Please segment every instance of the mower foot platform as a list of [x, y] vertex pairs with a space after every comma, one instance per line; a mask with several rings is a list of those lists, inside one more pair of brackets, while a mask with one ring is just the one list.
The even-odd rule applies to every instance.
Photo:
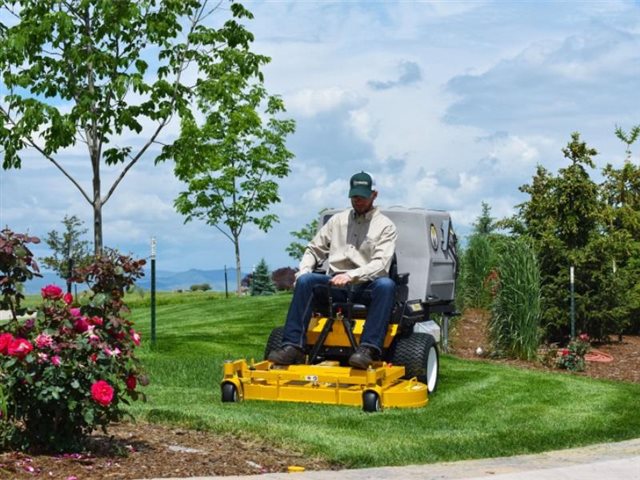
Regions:
[[244, 400], [263, 400], [301, 402], [359, 406], [368, 412], [379, 411], [386, 407], [415, 408], [426, 406], [428, 399], [428, 387], [414, 378], [409, 380], [401, 378], [405, 375], [405, 368], [381, 362], [365, 370], [342, 366], [336, 361], [326, 361], [312, 365], [300, 365], [280, 366], [267, 361], [248, 364], [245, 360], [225, 361], [223, 378], [221, 384], [223, 402], [232, 402]]

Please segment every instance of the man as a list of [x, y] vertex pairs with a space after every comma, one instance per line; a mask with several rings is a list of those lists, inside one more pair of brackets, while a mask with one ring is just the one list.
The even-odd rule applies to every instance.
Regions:
[[[353, 285], [355, 302], [366, 287], [371, 290], [371, 301], [359, 346], [349, 359], [349, 365], [364, 370], [380, 357], [382, 347], [395, 297], [395, 283], [389, 277], [389, 269], [395, 249], [397, 235], [395, 225], [373, 205], [378, 193], [369, 174], [362, 172], [351, 176], [349, 194], [352, 208], [332, 216], [307, 246], [297, 274], [293, 297], [285, 323], [282, 347], [271, 352], [267, 358], [276, 364], [289, 365], [303, 362], [306, 333], [312, 313], [313, 288], [317, 285], [326, 285], [343, 288]], [[328, 267], [327, 275], [312, 272], [326, 260]]]

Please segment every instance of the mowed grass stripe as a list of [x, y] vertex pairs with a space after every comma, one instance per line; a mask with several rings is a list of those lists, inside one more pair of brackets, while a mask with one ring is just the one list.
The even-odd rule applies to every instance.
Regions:
[[149, 348], [149, 306], [133, 307], [132, 316], [145, 339], [139, 355], [152, 381], [145, 391], [150, 401], [131, 406], [132, 414], [146, 419], [254, 438], [319, 456], [346, 466], [357, 467], [412, 464], [538, 452], [593, 443], [640, 437], [640, 417], [637, 413], [640, 385], [596, 380], [576, 375], [527, 370], [485, 362], [473, 362], [442, 355], [439, 391], [424, 409], [388, 409], [378, 414], [368, 414], [354, 407], [279, 402], [247, 401], [235, 404], [221, 404], [219, 385], [225, 359], [261, 358], [271, 328], [283, 324], [290, 299], [290, 295], [256, 298], [197, 297], [191, 294], [183, 305], [175, 298], [165, 298], [157, 310], [157, 347]]

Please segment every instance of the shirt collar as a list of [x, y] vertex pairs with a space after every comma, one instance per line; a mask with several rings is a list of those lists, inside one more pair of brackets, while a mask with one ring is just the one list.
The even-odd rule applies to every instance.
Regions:
[[364, 214], [360, 215], [354, 210], [352, 208], [351, 214], [352, 218], [356, 219], [357, 220], [363, 220], [370, 221], [376, 212], [377, 212], [378, 208], [374, 206], [373, 208]]

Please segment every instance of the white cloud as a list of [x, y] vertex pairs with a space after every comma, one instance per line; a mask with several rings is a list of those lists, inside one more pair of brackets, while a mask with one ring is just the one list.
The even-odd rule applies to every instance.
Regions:
[[287, 99], [287, 106], [290, 114], [298, 115], [304, 117], [311, 117], [321, 113], [327, 112], [341, 108], [349, 109], [354, 107], [363, 102], [361, 98], [353, 92], [346, 91], [337, 87], [329, 87], [322, 89], [303, 89], [288, 96]]

